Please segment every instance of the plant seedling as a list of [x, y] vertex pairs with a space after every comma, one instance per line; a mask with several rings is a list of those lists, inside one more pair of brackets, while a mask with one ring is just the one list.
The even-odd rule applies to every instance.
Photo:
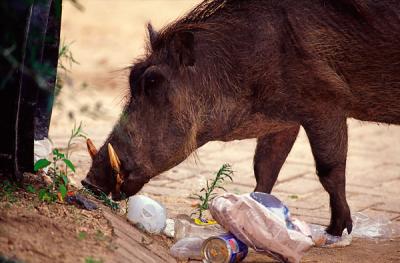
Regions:
[[78, 238], [79, 240], [83, 240], [86, 239], [87, 235], [88, 234], [84, 231], [80, 231], [78, 234]]
[[[68, 176], [68, 169], [75, 173], [75, 167], [70, 159], [72, 153], [71, 149], [75, 142], [74, 141], [79, 138], [86, 138], [86, 136], [82, 129], [82, 123], [80, 123], [78, 127], [74, 125], [68, 142], [65, 155], [57, 148], [53, 150], [53, 157], [51, 162], [47, 159], [41, 159], [37, 161], [34, 165], [34, 171], [38, 171], [47, 167], [49, 167], [47, 174], [52, 180], [53, 183], [47, 188], [43, 188], [39, 190], [39, 200], [47, 202], [53, 202], [57, 200], [64, 201], [67, 195], [69, 181]], [[65, 165], [65, 169], [60, 169], [60, 163], [63, 163]]]
[[27, 185], [25, 189], [26, 189], [27, 192], [32, 193], [36, 193], [36, 189], [31, 185], [29, 185], [31, 184]]
[[[59, 70], [57, 74], [55, 92], [55, 96], [57, 97], [60, 93], [64, 85], [65, 80], [63, 79], [68, 78], [69, 69], [73, 67], [71, 66], [74, 64], [80, 64], [75, 59], [70, 49], [70, 46], [74, 43], [72, 42], [68, 44], [66, 44], [64, 40], [63, 42], [60, 46], [59, 53], [58, 66]], [[60, 72], [63, 71], [63, 74]]]
[[0, 182], [0, 199], [4, 199], [11, 203], [13, 203], [17, 201], [17, 197], [13, 193], [17, 191], [18, 187], [16, 184], [7, 180], [6, 180], [2, 182]]
[[92, 257], [86, 257], [85, 259], [85, 263], [103, 263], [103, 260], [99, 259], [100, 260], [97, 260]]
[[226, 191], [222, 185], [226, 179], [233, 181], [232, 177], [233, 173], [230, 164], [224, 164], [218, 171], [215, 176], [215, 178], [211, 180], [207, 180], [206, 187], [201, 189], [200, 192], [202, 194], [195, 194], [195, 195], [199, 201], [199, 203], [197, 207], [196, 212], [191, 215], [198, 213], [198, 219], [203, 221], [203, 213], [209, 209], [209, 202], [213, 200], [217, 194], [213, 190], [220, 189]]

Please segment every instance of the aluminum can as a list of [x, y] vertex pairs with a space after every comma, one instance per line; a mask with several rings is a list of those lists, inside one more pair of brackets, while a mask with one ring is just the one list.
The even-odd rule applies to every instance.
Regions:
[[202, 255], [205, 262], [210, 263], [235, 263], [240, 262], [246, 257], [248, 253], [248, 246], [238, 239], [231, 233], [211, 237], [204, 241], [202, 248]]

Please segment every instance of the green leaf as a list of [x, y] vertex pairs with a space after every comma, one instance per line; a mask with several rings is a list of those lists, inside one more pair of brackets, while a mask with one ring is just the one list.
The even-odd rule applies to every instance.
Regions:
[[68, 177], [64, 174], [62, 175], [62, 179], [64, 183], [64, 185], [68, 185], [69, 181]]
[[101, 259], [98, 260], [92, 257], [89, 257], [85, 258], [85, 263], [103, 263], [103, 260]]
[[43, 200], [43, 198], [47, 191], [46, 189], [42, 188], [43, 189], [40, 189], [38, 194], [39, 196], [39, 198], [42, 202]]
[[232, 181], [233, 181], [232, 177], [229, 175], [224, 175], [227, 177]]
[[42, 188], [39, 192], [39, 199], [42, 201], [47, 202], [51, 202], [52, 200], [52, 199], [48, 191], [48, 189]]
[[36, 191], [36, 190], [32, 185], [28, 185], [26, 188], [26, 191], [30, 193], [35, 193]]
[[57, 149], [57, 148], [53, 150], [53, 154], [57, 159], [61, 159], [65, 158], [65, 155], [62, 153]]
[[67, 190], [65, 186], [66, 185], [60, 185], [59, 188], [59, 192], [60, 192], [63, 199], [65, 198], [67, 194]]
[[71, 161], [67, 159], [63, 158], [65, 159], [62, 159], [67, 166], [74, 172], [75, 172], [75, 168]]
[[224, 187], [220, 186], [218, 186], [218, 188], [223, 190], [223, 191], [227, 192], [227, 191]]
[[79, 231], [78, 235], [78, 239], [81, 240], [82, 240], [86, 239], [87, 235], [88, 234], [84, 231]]
[[52, 163], [46, 159], [41, 159], [37, 161], [34, 165], [34, 171], [36, 172], [50, 165]]

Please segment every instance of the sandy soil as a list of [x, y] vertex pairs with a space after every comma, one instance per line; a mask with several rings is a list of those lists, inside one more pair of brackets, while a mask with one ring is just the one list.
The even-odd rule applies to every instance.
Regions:
[[[39, 201], [37, 193], [30, 193], [19, 187], [16, 191], [11, 192], [0, 190], [0, 254], [10, 259], [15, 259], [25, 262], [85, 262], [91, 258], [97, 260], [103, 260], [103, 262], [108, 262], [112, 261], [115, 247], [112, 242], [112, 229], [108, 222], [104, 217], [101, 209], [90, 211], [84, 210], [72, 205], [57, 202], [48, 204]], [[44, 186], [36, 179], [26, 181], [25, 188], [28, 184], [37, 190]], [[0, 185], [4, 184], [0, 177]]]

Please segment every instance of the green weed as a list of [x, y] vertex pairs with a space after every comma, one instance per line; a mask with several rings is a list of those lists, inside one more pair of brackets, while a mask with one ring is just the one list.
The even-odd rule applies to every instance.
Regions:
[[83, 240], [86, 239], [87, 235], [88, 234], [84, 231], [80, 231], [78, 234], [78, 238], [79, 240]]
[[86, 257], [85, 259], [85, 263], [103, 263], [103, 260], [101, 259], [97, 259], [99, 260], [92, 258], [94, 257]]
[[3, 180], [5, 181], [0, 182], [0, 199], [3, 200], [13, 203], [17, 201], [17, 199], [15, 195], [16, 190], [17, 192], [18, 187], [16, 184], [7, 180]]
[[226, 191], [224, 187], [223, 189], [222, 183], [223, 184], [227, 178], [232, 181], [234, 180], [232, 178], [233, 172], [230, 165], [228, 164], [224, 164], [218, 171], [215, 176], [215, 178], [211, 180], [207, 180], [206, 185], [206, 187], [201, 189], [199, 192], [203, 194], [197, 194], [193, 195], [199, 200], [199, 203], [197, 207], [196, 212], [192, 214], [192, 215], [197, 213], [199, 219], [203, 219], [203, 213], [207, 210], [209, 209], [209, 202], [213, 200], [216, 196], [218, 194], [214, 193], [214, 190], [219, 189]]
[[[49, 202], [53, 202], [59, 199], [64, 200], [67, 195], [67, 191], [69, 182], [68, 175], [69, 169], [73, 172], [75, 172], [75, 167], [70, 159], [72, 153], [71, 148], [75, 144], [76, 139], [81, 138], [86, 138], [86, 136], [82, 129], [82, 122], [78, 127], [74, 124], [66, 149], [65, 154], [58, 149], [54, 149], [52, 153], [53, 157], [51, 161], [47, 159], [41, 159], [37, 161], [34, 165], [34, 171], [38, 171], [47, 167], [49, 167], [47, 174], [52, 180], [52, 184], [46, 188], [40, 189], [38, 194], [41, 201]], [[61, 169], [61, 164], [65, 165], [64, 169]]]
[[61, 45], [59, 50], [58, 69], [55, 88], [55, 96], [57, 97], [60, 93], [64, 85], [66, 77], [68, 79], [69, 69], [73, 67], [71, 66], [74, 64], [79, 64], [79, 62], [74, 58], [71, 50], [70, 47], [73, 43], [73, 42], [66, 44], [64, 40]]
[[25, 188], [26, 191], [30, 193], [36, 193], [36, 189], [31, 185], [29, 183]]

